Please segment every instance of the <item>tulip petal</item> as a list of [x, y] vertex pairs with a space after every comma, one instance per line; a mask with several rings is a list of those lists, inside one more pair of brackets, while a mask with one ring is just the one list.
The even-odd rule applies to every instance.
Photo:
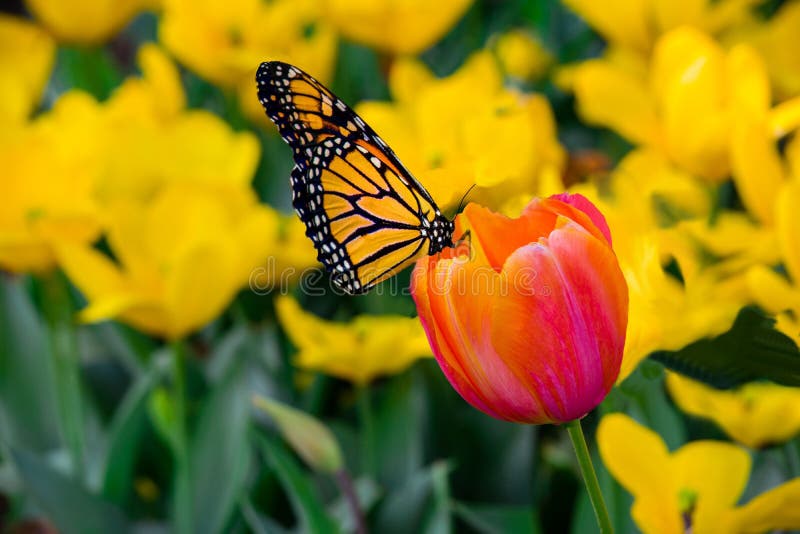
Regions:
[[503, 271], [509, 285], [508, 295], [495, 299], [492, 320], [492, 344], [516, 372], [533, 380], [536, 390], [549, 414], [557, 421], [567, 421], [581, 417], [597, 405], [607, 393], [616, 379], [624, 344], [627, 309], [627, 287], [614, 254], [604, 242], [591, 236], [575, 224], [553, 232], [547, 240], [520, 248], [507, 261]]
[[501, 277], [486, 266], [460, 260], [439, 261], [435, 268], [427, 272], [427, 281], [417, 287], [427, 289], [427, 298], [417, 299], [420, 317], [432, 319], [422, 321], [438, 362], [453, 387], [473, 406], [497, 418], [520, 422], [539, 423], [551, 421], [543, 411], [535, 394], [528, 386], [527, 377], [517, 376], [508, 364], [492, 347], [487, 330], [493, 298], [503, 293]]

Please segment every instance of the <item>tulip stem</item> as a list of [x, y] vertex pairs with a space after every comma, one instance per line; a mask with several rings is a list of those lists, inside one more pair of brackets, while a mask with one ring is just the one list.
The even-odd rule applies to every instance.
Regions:
[[83, 480], [85, 473], [85, 448], [84, 425], [79, 356], [73, 314], [73, 310], [66, 281], [60, 274], [54, 273], [46, 278], [43, 282], [44, 299], [43, 306], [48, 325], [50, 351], [54, 364], [59, 415], [59, 423], [62, 437], [69, 451], [73, 472], [77, 478]]
[[612, 534], [613, 530], [608, 512], [591, 459], [579, 419], [577, 419], [565, 424], [574, 448], [580, 468], [600, 530], [601, 534]]
[[186, 373], [185, 361], [186, 357], [184, 343], [180, 340], [171, 342], [172, 358], [172, 390], [175, 428], [174, 426], [173, 444], [175, 460], [174, 487], [173, 495], [174, 531], [180, 534], [188, 534], [192, 532], [191, 483], [190, 479], [187, 430], [186, 395], [185, 377]]

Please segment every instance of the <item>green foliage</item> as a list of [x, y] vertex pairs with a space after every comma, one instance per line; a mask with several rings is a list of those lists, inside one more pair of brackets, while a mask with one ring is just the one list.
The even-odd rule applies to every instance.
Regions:
[[754, 380], [767, 380], [789, 386], [800, 386], [800, 351], [792, 339], [774, 328], [774, 320], [753, 308], [747, 307], [741, 310], [730, 330], [712, 339], [699, 340], [678, 351], [660, 351], [650, 356], [677, 372], [721, 389], [731, 388]]

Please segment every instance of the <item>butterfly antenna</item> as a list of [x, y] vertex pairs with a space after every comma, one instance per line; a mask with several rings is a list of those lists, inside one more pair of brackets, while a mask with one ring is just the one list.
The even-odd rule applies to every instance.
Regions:
[[456, 213], [461, 212], [461, 211], [464, 206], [464, 202], [470, 192], [475, 188], [477, 184], [473, 184], [465, 193], [460, 201], [459, 206]]

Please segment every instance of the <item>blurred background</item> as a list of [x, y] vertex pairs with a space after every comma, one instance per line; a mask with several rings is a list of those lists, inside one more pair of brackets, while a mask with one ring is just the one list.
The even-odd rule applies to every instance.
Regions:
[[[0, 5], [0, 491], [0, 532], [15, 532], [593, 532], [596, 526], [565, 431], [555, 426], [529, 427], [495, 420], [471, 408], [452, 390], [435, 363], [408, 291], [408, 271], [361, 297], [335, 294], [290, 206], [291, 153], [257, 102], [254, 75], [259, 62], [276, 59], [296, 64], [327, 85], [371, 124], [451, 217], [470, 186], [469, 200], [514, 217], [531, 198], [569, 190], [589, 197], [606, 214], [630, 292], [630, 317], [621, 380], [603, 404], [583, 421], [617, 532], [711, 532], [753, 532], [800, 527], [799, 475], [800, 386], [800, 143], [793, 134], [800, 121], [800, 2], [768, 0], [616, 0], [612, 2], [496, 0], [318, 0], [26, 0]], [[643, 451], [659, 476], [642, 481], [604, 451], [615, 450]], [[599, 420], [617, 411], [628, 415], [635, 433], [604, 433], [600, 453], [593, 436]], [[631, 515], [632, 499], [674, 510], [675, 525], [643, 505]]]

